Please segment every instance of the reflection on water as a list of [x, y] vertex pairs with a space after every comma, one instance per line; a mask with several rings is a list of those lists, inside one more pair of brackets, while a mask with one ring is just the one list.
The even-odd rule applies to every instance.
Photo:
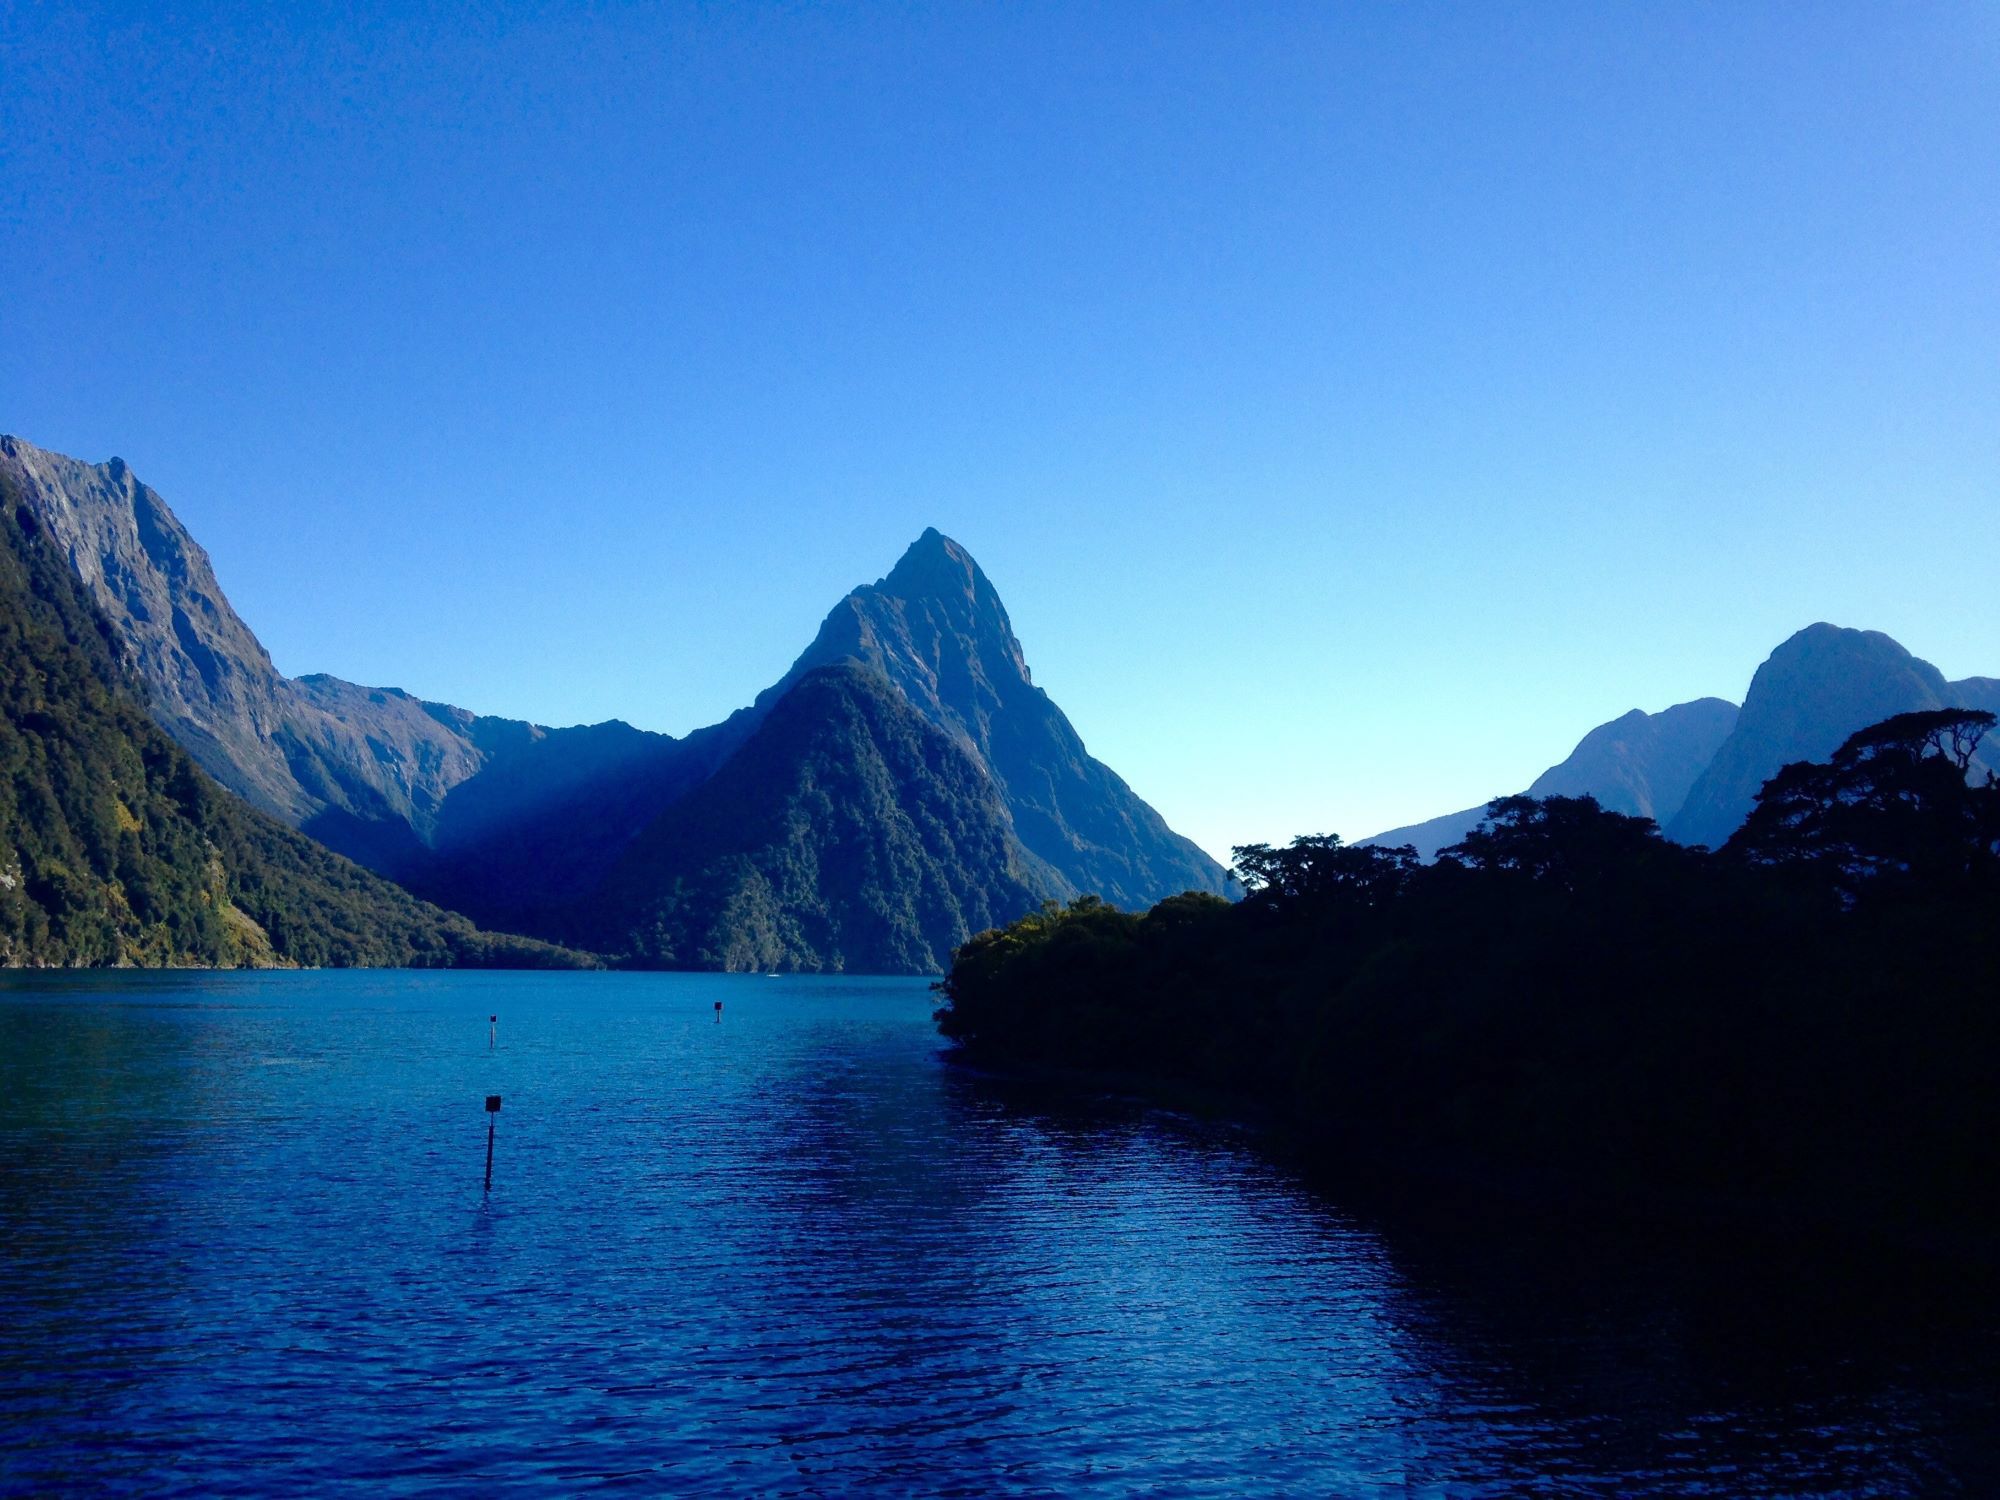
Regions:
[[[1892, 1286], [1871, 1306], [1616, 1241], [1555, 1238], [1500, 1225], [1386, 1223], [1328, 1200], [1240, 1138], [1111, 1100], [1078, 1105], [940, 1064], [921, 983], [691, 976], [335, 974], [17, 978], [0, 989], [0, 1486], [16, 1492], [121, 1486], [151, 1494], [381, 1487], [394, 1475], [427, 1490], [628, 1486], [643, 1491], [1245, 1492], [1425, 1495], [1985, 1493], [1999, 1471], [1991, 1324]], [[487, 1093], [502, 1093], [493, 1192], [482, 1193]]]

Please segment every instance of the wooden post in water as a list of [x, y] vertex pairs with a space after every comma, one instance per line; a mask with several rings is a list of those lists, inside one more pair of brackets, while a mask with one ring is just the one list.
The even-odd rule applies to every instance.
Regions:
[[715, 1020], [719, 1023], [722, 1017], [723, 1006], [723, 1002], [719, 999], [714, 1002], [713, 1008], [715, 1015]]
[[486, 1157], [485, 1180], [485, 1189], [490, 1192], [493, 1164], [495, 1126], [502, 1101], [499, 1095], [486, 1096], [485, 1109], [489, 1116], [489, 1130]]
[[497, 1031], [497, 1014], [489, 1014], [489, 1052], [495, 1050]]

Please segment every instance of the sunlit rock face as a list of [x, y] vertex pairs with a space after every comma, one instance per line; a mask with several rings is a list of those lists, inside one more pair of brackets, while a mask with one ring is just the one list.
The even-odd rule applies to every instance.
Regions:
[[0, 439], [0, 458], [22, 506], [61, 546], [94, 602], [114, 625], [155, 717], [215, 778], [262, 809], [303, 827], [325, 813], [344, 826], [388, 825], [375, 838], [397, 847], [426, 837], [449, 790], [479, 771], [495, 740], [530, 735], [532, 727], [489, 721], [391, 689], [364, 688], [328, 676], [286, 679], [224, 595], [206, 554], [161, 497], [117, 459], [93, 466], [9, 437]]

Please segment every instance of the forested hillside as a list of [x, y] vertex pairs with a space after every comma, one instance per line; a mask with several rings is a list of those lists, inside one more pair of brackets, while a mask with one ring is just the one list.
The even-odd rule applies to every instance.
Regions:
[[917, 712], [882, 674], [852, 663], [808, 672], [770, 709], [755, 732], [723, 768], [641, 835], [581, 916], [580, 939], [652, 965], [733, 969], [825, 969], [864, 972], [938, 972], [969, 936], [1029, 909], [1059, 881], [1017, 841], [999, 790], [963, 745]]
[[145, 711], [121, 661], [121, 642], [84, 593], [69, 564], [0, 478], [0, 962], [9, 965], [574, 965], [590, 960], [546, 944], [482, 932], [465, 919], [430, 906], [250, 807], [212, 781]]

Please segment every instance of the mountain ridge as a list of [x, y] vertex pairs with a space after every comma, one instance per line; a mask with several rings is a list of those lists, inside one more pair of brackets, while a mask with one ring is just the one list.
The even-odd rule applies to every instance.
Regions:
[[[1825, 760], [1852, 732], [1902, 712], [1982, 704], [1954, 702], [1956, 685], [1886, 634], [1818, 622], [1795, 633], [1771, 652], [1754, 674], [1735, 726], [1692, 788], [1678, 813], [1663, 828], [1677, 842], [1720, 847], [1749, 814], [1760, 786], [1787, 763]], [[1978, 769], [1991, 768], [1994, 750], [1984, 748]], [[1991, 679], [1965, 679], [1974, 691]]]
[[[1663, 822], [1675, 814], [1705, 765], [1733, 727], [1739, 708], [1726, 700], [1710, 697], [1677, 704], [1652, 715], [1636, 708], [1589, 731], [1565, 759], [1541, 773], [1525, 792], [1530, 797], [1591, 795], [1608, 810]], [[1484, 819], [1486, 804], [1374, 835], [1361, 843], [1390, 846], [1412, 844], [1425, 859], [1434, 859], [1439, 850], [1459, 842]]]
[[123, 650], [127, 644], [74, 571], [64, 546], [20, 502], [13, 475], [0, 470], [0, 744], [0, 964], [83, 966], [577, 966], [590, 959], [533, 941], [476, 930], [464, 917], [437, 909], [279, 822], [213, 781], [143, 706]]
[[[286, 679], [222, 592], [206, 554], [161, 498], [118, 461], [91, 466], [11, 437], [0, 439], [0, 469], [23, 494], [23, 509], [64, 539], [75, 574], [117, 628], [154, 717], [226, 786], [323, 842], [482, 922], [548, 935], [566, 929], [577, 906], [609, 881], [628, 845], [727, 766], [802, 681], [821, 669], [850, 663], [877, 676], [995, 786], [1008, 828], [1005, 840], [980, 842], [986, 860], [966, 897], [996, 880], [1012, 899], [1068, 898], [1088, 890], [1136, 907], [1185, 888], [1229, 890], [1229, 875], [1089, 754], [1064, 713], [1036, 686], [998, 593], [963, 546], [928, 527], [880, 580], [850, 590], [784, 676], [729, 718], [676, 740], [620, 722], [558, 730], [424, 700], [396, 688], [368, 688], [324, 672]], [[962, 782], [949, 776], [930, 791], [957, 796]], [[766, 791], [781, 802], [792, 793], [777, 783]]]

